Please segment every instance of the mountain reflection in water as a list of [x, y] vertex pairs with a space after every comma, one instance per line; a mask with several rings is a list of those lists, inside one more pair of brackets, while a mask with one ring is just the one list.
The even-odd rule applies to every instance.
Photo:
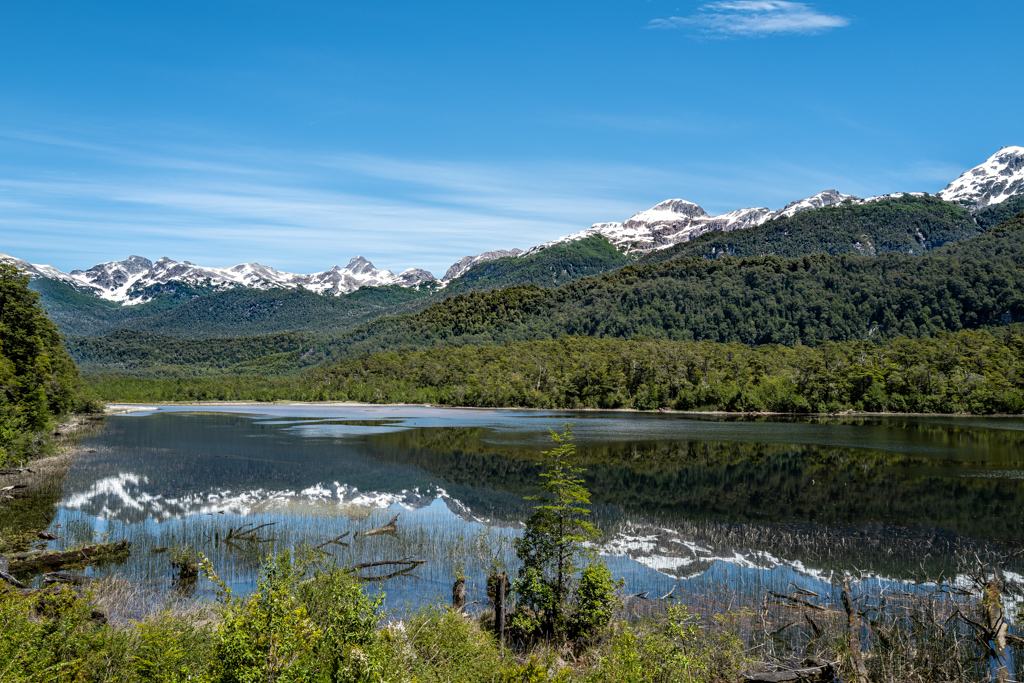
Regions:
[[[65, 530], [56, 546], [97, 533], [131, 538], [139, 545], [126, 566], [110, 569], [162, 582], [170, 575], [166, 562], [147, 548], [194, 547], [228, 568], [229, 582], [241, 587], [251, 584], [260, 554], [305, 541], [317, 543], [405, 510], [398, 525], [404, 536], [333, 549], [341, 561], [365, 561], [415, 555], [431, 560], [417, 576], [388, 583], [389, 603], [446, 595], [460, 558], [472, 558], [475, 583], [494, 559], [513, 565], [510, 539], [532, 508], [522, 497], [536, 493], [538, 452], [546, 448], [548, 431], [573, 421], [596, 521], [605, 533], [601, 546], [616, 573], [628, 578], [632, 590], [668, 591], [676, 581], [705, 577], [721, 562], [761, 573], [788, 567], [783, 576], [828, 583], [828, 573], [855, 567], [901, 580], [957, 571], [957, 554], [1011, 546], [1024, 540], [1024, 421], [1017, 419], [891, 418], [816, 420], [745, 420], [620, 413], [558, 413], [437, 409], [409, 407], [248, 406], [218, 409], [163, 409], [153, 414], [111, 417], [103, 431], [87, 440], [66, 479], [55, 523]], [[276, 522], [266, 545], [253, 549], [225, 548], [219, 541], [234, 524]]]

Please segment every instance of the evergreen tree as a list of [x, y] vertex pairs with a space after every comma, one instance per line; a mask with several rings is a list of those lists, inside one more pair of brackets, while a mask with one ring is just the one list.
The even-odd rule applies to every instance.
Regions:
[[572, 426], [568, 423], [562, 433], [550, 432], [555, 448], [542, 453], [547, 469], [540, 474], [543, 495], [526, 497], [539, 502], [526, 523], [524, 533], [515, 543], [516, 553], [522, 564], [513, 587], [519, 608], [513, 617], [513, 628], [525, 636], [545, 635], [557, 639], [596, 635], [611, 619], [612, 594], [617, 586], [604, 565], [587, 545], [599, 537], [599, 530], [587, 520], [590, 495], [580, 475], [584, 469], [572, 464], [575, 457]]

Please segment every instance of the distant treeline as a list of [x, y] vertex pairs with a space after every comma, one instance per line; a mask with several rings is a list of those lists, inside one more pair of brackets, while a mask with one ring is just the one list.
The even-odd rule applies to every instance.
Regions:
[[1024, 413], [1024, 326], [1013, 325], [996, 332], [966, 331], [927, 338], [896, 338], [883, 343], [867, 341], [798, 346], [730, 344], [643, 339], [624, 340], [575, 337], [484, 346], [398, 351], [352, 359], [293, 378], [266, 378], [255, 376], [158, 380], [103, 376], [89, 378], [92, 388], [109, 401], [259, 400], [356, 401], [375, 403], [423, 403], [490, 407], [659, 409], [795, 412], [837, 412], [842, 411], [972, 413]]

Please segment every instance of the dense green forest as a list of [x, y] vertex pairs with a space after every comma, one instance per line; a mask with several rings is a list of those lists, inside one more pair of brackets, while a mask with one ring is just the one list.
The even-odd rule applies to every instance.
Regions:
[[378, 403], [429, 403], [487, 407], [514, 406], [541, 408], [609, 408], [799, 412], [875, 411], [880, 412], [1017, 413], [1024, 411], [1024, 326], [1012, 325], [995, 332], [969, 331], [917, 339], [897, 338], [884, 343], [857, 341], [795, 347], [638, 339], [630, 340], [575, 337], [484, 346], [398, 351], [352, 359], [293, 378], [244, 376], [159, 380], [108, 375], [89, 378], [92, 388], [108, 400], [126, 401], [223, 400], [345, 400]]
[[972, 237], [982, 231], [965, 208], [932, 196], [917, 197], [906, 195], [858, 205], [849, 202], [836, 206], [801, 212], [791, 217], [782, 217], [755, 227], [725, 232], [714, 231], [666, 249], [649, 253], [639, 260], [639, 264], [650, 264], [678, 258], [693, 257], [716, 258], [727, 255], [740, 257], [771, 255], [795, 257], [816, 253], [873, 255], [894, 252], [920, 254], [948, 243]]
[[0, 468], [40, 455], [48, 446], [48, 434], [55, 418], [75, 410], [83, 410], [91, 407], [83, 397], [78, 370], [62, 343], [58, 330], [42, 309], [37, 294], [29, 289], [27, 276], [9, 264], [0, 263]]

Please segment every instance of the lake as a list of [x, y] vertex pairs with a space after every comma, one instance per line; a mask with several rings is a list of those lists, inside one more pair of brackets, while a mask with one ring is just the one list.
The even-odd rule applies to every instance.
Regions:
[[[997, 557], [1024, 542], [1024, 420], [1017, 418], [918, 417], [754, 418], [613, 412], [524, 411], [334, 405], [168, 407], [107, 418], [104, 429], [86, 438], [66, 478], [51, 524], [56, 548], [92, 539], [132, 539], [134, 553], [122, 564], [90, 569], [97, 574], [122, 576], [159, 592], [172, 590], [170, 557], [183, 551], [203, 551], [230, 587], [243, 591], [254, 585], [260, 558], [303, 542], [316, 546], [350, 533], [321, 549], [330, 560], [349, 564], [411, 558], [427, 561], [411, 571], [370, 585], [387, 593], [387, 608], [399, 610], [430, 600], [448, 601], [456, 572], [466, 574], [469, 601], [485, 602], [484, 577], [492, 565], [515, 571], [512, 543], [533, 503], [523, 498], [537, 492], [539, 453], [550, 446], [549, 432], [572, 422], [593, 505], [592, 520], [603, 530], [599, 550], [630, 593], [675, 594], [700, 603], [722, 595], [760, 596], [768, 588], [794, 584], [817, 592], [834, 590], [834, 577], [850, 570], [871, 583], [907, 585], [956, 576], [971, 557]], [[398, 514], [397, 534], [356, 535], [386, 523]], [[232, 537], [242, 525], [268, 525], [242, 540]], [[187, 589], [200, 597], [210, 592], [205, 581]], [[380, 578], [395, 567], [365, 572]], [[1019, 561], [1007, 569], [1022, 573]]]

